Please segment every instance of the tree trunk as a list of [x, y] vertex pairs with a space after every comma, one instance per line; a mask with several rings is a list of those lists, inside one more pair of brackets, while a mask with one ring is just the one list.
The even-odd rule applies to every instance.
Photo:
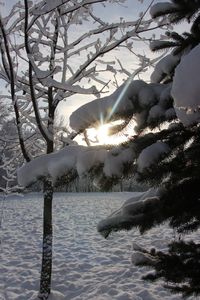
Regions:
[[53, 187], [52, 183], [48, 180], [45, 180], [43, 190], [44, 199], [43, 220], [43, 241], [42, 262], [41, 273], [40, 284], [39, 299], [45, 300], [49, 298], [48, 297], [51, 291], [51, 284], [52, 262], [52, 239], [53, 235], [52, 224], [52, 209], [53, 191]]

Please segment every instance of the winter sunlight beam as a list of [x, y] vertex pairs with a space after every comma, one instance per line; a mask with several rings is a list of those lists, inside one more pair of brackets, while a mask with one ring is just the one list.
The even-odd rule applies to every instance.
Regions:
[[143, 66], [133, 72], [128, 78], [125, 82], [124, 85], [124, 86], [121, 92], [112, 108], [107, 118], [106, 119], [106, 124], [110, 120], [112, 116], [115, 112], [120, 102], [121, 102], [125, 95], [131, 83], [134, 79], [135, 76], [141, 72], [147, 67], [145, 66]]

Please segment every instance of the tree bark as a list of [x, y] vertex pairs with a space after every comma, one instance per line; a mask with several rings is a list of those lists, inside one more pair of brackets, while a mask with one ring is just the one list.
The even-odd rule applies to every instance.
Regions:
[[52, 241], [53, 237], [52, 222], [52, 210], [53, 190], [53, 186], [50, 180], [45, 180], [43, 190], [44, 199], [43, 220], [43, 241], [42, 262], [41, 272], [40, 285], [40, 289], [39, 293], [38, 298], [44, 300], [48, 299], [48, 297], [51, 291], [51, 285], [52, 263]]

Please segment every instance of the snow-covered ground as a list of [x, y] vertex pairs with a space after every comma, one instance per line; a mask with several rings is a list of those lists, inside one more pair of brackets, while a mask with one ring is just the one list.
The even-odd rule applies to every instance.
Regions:
[[[141, 280], [141, 276], [147, 269], [139, 269], [131, 264], [131, 242], [136, 242], [143, 246], [154, 246], [160, 248], [165, 247], [166, 242], [173, 238], [173, 232], [163, 227], [158, 227], [141, 238], [137, 231], [115, 233], [106, 240], [97, 233], [96, 228], [98, 221], [104, 218], [121, 205], [124, 200], [130, 198], [134, 193], [99, 193], [71, 194], [57, 193], [54, 200], [54, 252], [52, 288], [53, 292], [50, 300], [72, 299], [77, 300], [157, 300], [162, 299], [169, 300], [182, 299], [177, 295], [172, 295], [162, 287], [161, 283], [151, 284]], [[41, 260], [42, 222], [42, 196], [38, 194], [29, 194], [24, 197], [12, 197], [1, 203], [0, 215], [2, 219], [0, 253], [1, 257], [0, 272], [0, 300], [36, 300], [39, 286], [39, 277]]]

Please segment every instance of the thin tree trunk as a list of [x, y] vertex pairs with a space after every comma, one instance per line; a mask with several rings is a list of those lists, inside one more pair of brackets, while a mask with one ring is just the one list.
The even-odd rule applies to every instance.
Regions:
[[51, 284], [52, 262], [52, 240], [53, 236], [52, 223], [52, 210], [53, 190], [53, 186], [50, 180], [45, 180], [44, 185], [43, 191], [44, 197], [43, 221], [43, 242], [42, 263], [40, 285], [39, 298], [43, 300], [49, 299], [48, 298], [48, 297], [51, 291]]

